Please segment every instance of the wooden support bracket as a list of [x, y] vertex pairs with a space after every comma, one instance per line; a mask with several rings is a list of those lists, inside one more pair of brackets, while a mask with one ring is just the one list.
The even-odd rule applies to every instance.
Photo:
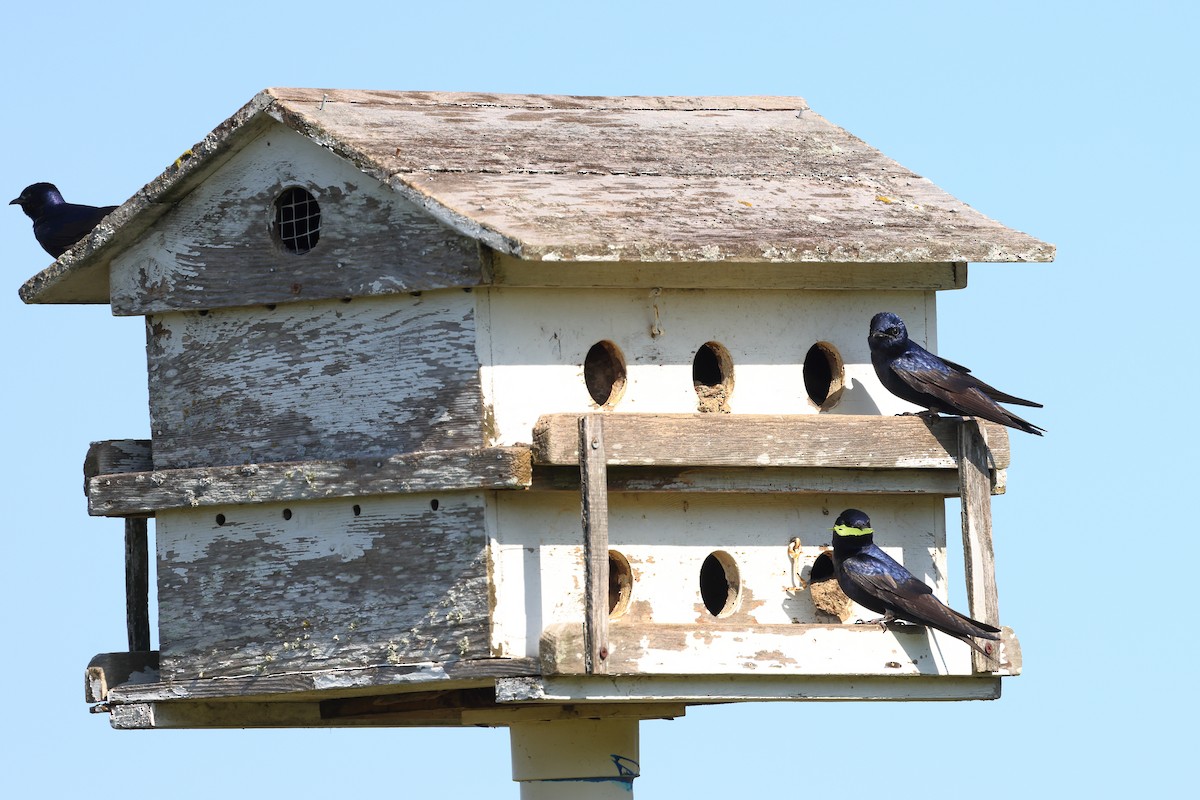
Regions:
[[131, 652], [150, 651], [149, 585], [148, 524], [146, 518], [126, 518], [125, 523], [125, 569], [127, 631], [128, 645]]
[[[974, 418], [964, 418], [959, 422], [958, 431], [962, 534], [969, 615], [982, 622], [999, 626], [998, 594], [996, 585], [990, 502], [991, 488], [990, 453], [984, 427]], [[990, 672], [996, 669], [996, 662], [977, 652], [972, 653], [972, 664], [975, 672]]]
[[606, 453], [604, 439], [604, 421], [601, 415], [585, 415], [578, 419], [578, 444], [581, 484], [585, 571], [585, 649], [586, 673], [591, 674], [606, 674], [609, 651], [608, 634], [608, 590], [609, 576], [608, 547], [608, 498]]

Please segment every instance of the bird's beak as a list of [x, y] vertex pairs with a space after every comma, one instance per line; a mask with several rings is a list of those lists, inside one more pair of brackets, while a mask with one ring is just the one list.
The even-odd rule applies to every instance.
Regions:
[[21, 201], [20, 198], [16, 199], [12, 200], [7, 203], [11, 205], [15, 204], [19, 205]]

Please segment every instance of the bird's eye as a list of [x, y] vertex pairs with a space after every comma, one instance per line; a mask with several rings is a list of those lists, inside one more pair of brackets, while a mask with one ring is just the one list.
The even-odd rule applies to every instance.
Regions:
[[899, 328], [895, 326], [892, 326], [887, 329], [886, 333], [890, 336], [895, 336], [899, 335]]

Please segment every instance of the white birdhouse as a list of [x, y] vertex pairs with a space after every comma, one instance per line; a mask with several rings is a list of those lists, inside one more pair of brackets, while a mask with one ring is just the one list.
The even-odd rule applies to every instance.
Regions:
[[[915, 409], [884, 390], [871, 368], [866, 329], [876, 311], [899, 313], [914, 339], [935, 347], [936, 292], [965, 287], [967, 261], [1050, 261], [1054, 248], [988, 219], [811, 111], [799, 97], [566, 97], [274, 89], [258, 95], [21, 290], [26, 303], [110, 303], [114, 314], [145, 316], [152, 440], [95, 443], [86, 464], [89, 513], [129, 519], [131, 653], [98, 656], [89, 670], [88, 696], [120, 727], [513, 724], [580, 713], [641, 718], [681, 715], [688, 704], [763, 699], [987, 699], [999, 696], [1001, 677], [1019, 672], [1019, 648], [1008, 630], [987, 659], [957, 640], [919, 626], [855, 625], [873, 614], [848, 603], [818, 601], [811, 581], [838, 512], [853, 506], [870, 514], [879, 544], [945, 599], [950, 583], [967, 579], [970, 615], [998, 624], [988, 496], [1004, 491], [1008, 433], [994, 424], [894, 415]], [[137, 556], [146, 517], [155, 519], [159, 648], [151, 653]], [[947, 563], [944, 500], [963, 496], [966, 569]]]

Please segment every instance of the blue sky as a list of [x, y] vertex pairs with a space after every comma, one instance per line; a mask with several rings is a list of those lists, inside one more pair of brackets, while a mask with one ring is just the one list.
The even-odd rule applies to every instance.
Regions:
[[[573, 4], [225, 3], [119, 3], [28, 4], [4, 11], [0, 187], [14, 198], [27, 183], [50, 179], [77, 203], [121, 203], [264, 86], [462, 90], [580, 94], [748, 94], [804, 96], [816, 111], [995, 219], [1058, 245], [1053, 265], [972, 265], [967, 289], [939, 296], [941, 350], [1003, 388], [1046, 403], [1029, 417], [1050, 431], [1044, 439], [1014, 434], [1008, 494], [994, 502], [1002, 619], [1020, 634], [1026, 669], [997, 702], [941, 704], [759, 704], [691, 709], [685, 718], [642, 725], [640, 798], [899, 793], [946, 799], [980, 789], [1018, 797], [1180, 795], [1194, 747], [1196, 647], [1191, 628], [1195, 593], [1190, 587], [1193, 452], [1198, 444], [1186, 408], [1197, 387], [1185, 337], [1197, 292], [1196, 36], [1200, 14], [1186, 3], [676, 3], [610, 2], [579, 10]], [[83, 704], [82, 670], [93, 654], [122, 648], [124, 636], [120, 522], [86, 517], [79, 470], [89, 440], [148, 437], [143, 324], [99, 307], [21, 305], [16, 287], [48, 264], [19, 209], [0, 214], [0, 237], [10, 290], [0, 293], [8, 403], [4, 421], [5, 578], [0, 587], [4, 642], [0, 668], [10, 734], [0, 759], [14, 798], [114, 791], [128, 780], [177, 798], [362, 795], [516, 797], [505, 730], [115, 732]]]

